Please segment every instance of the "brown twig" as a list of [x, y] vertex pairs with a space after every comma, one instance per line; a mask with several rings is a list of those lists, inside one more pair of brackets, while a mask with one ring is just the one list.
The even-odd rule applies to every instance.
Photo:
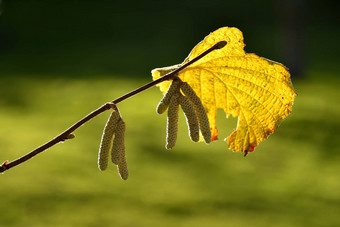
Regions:
[[73, 138], [72, 133], [73, 132], [88, 121], [105, 111], [115, 107], [115, 105], [124, 100], [160, 83], [164, 81], [173, 79], [179, 72], [187, 67], [205, 56], [211, 52], [217, 49], [224, 47], [228, 43], [225, 41], [220, 41], [210, 48], [192, 60], [183, 65], [177, 69], [167, 74], [160, 78], [145, 85], [122, 96], [110, 102], [103, 105], [86, 116], [74, 124], [69, 128], [51, 140], [32, 151], [21, 157], [15, 160], [10, 162], [6, 161], [0, 165], [0, 173], [1, 173], [22, 163], [28, 160], [58, 143], [69, 139]]

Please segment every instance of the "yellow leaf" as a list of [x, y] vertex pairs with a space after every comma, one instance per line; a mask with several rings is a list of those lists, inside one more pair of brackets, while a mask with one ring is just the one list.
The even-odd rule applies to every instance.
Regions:
[[[258, 56], [254, 54], [245, 53], [242, 32], [236, 28], [223, 27], [206, 36], [204, 40], [197, 45], [182, 64], [186, 63], [196, 57], [219, 41], [227, 41], [227, 45], [221, 49], [213, 51], [206, 56], [191, 65], [180, 72], [178, 76], [192, 87], [202, 102], [206, 110], [209, 119], [212, 136], [212, 140], [217, 139], [216, 117], [217, 109], [220, 108], [226, 112], [227, 116], [231, 115], [238, 118], [237, 128], [227, 139], [230, 148], [234, 151], [243, 151], [247, 153], [254, 150], [258, 143], [267, 138], [269, 134], [273, 133], [278, 126], [281, 120], [291, 112], [294, 99], [296, 95], [290, 80], [290, 75], [287, 68], [283, 65]], [[180, 65], [170, 67], [155, 69], [151, 72], [154, 80], [179, 67]], [[163, 93], [167, 91], [170, 82], [166, 81], [158, 85]]]

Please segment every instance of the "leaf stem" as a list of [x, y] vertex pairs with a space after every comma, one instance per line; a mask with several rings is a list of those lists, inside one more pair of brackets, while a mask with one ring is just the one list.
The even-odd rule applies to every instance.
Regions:
[[51, 140], [30, 152], [23, 156], [13, 161], [9, 162], [5, 161], [4, 163], [0, 165], [0, 173], [1, 173], [22, 163], [32, 158], [38, 154], [44, 151], [58, 143], [67, 140], [73, 137], [70, 137], [71, 133], [93, 118], [105, 111], [115, 107], [114, 105], [149, 88], [154, 86], [164, 81], [173, 79], [179, 72], [187, 67], [205, 56], [214, 50], [219, 49], [225, 46], [227, 42], [225, 41], [220, 41], [210, 48], [195, 58], [183, 65], [177, 69], [167, 74], [160, 78], [130, 92], [112, 101], [103, 105], [86, 116], [74, 124], [66, 130]]

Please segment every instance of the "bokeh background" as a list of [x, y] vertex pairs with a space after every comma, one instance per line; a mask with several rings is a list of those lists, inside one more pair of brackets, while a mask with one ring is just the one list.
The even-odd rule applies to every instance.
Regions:
[[243, 31], [247, 51], [282, 63], [290, 68], [293, 84], [298, 94], [291, 114], [282, 123], [276, 132], [258, 146], [255, 152], [243, 158], [242, 153], [231, 153], [223, 139], [236, 128], [237, 119], [227, 119], [222, 111], [218, 113], [219, 140], [209, 145], [193, 143], [188, 139], [184, 116], [180, 116], [179, 138], [176, 147], [170, 151], [165, 150], [166, 115], [156, 115], [155, 108], [162, 96], [157, 88], [152, 88], [118, 105], [127, 124], [126, 143], [130, 178], [125, 182], [120, 179], [113, 164], [105, 173], [97, 169], [97, 153], [101, 135], [108, 113], [104, 113], [76, 131], [76, 139], [55, 146], [31, 160], [0, 175], [0, 225], [13, 226], [340, 226], [340, 164], [339, 132], [340, 128], [339, 53], [339, 1], [278, 0], [274, 1], [215, 1], [121, 1], [57, 0], [53, 1], [31, 0], [1, 0], [0, 8], [0, 161], [13, 160], [44, 143], [102, 104], [150, 81], [150, 69], [181, 63], [195, 45], [211, 32], [222, 26], [236, 27]]

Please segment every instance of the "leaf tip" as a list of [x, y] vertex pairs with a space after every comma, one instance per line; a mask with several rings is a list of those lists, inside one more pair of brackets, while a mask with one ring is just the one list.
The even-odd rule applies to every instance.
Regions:
[[211, 141], [219, 140], [218, 139], [218, 132], [216, 128], [215, 128], [212, 134]]
[[247, 153], [249, 152], [247, 151], [252, 152], [254, 151], [256, 146], [258, 145], [256, 144], [249, 144], [248, 150], [244, 151]]

